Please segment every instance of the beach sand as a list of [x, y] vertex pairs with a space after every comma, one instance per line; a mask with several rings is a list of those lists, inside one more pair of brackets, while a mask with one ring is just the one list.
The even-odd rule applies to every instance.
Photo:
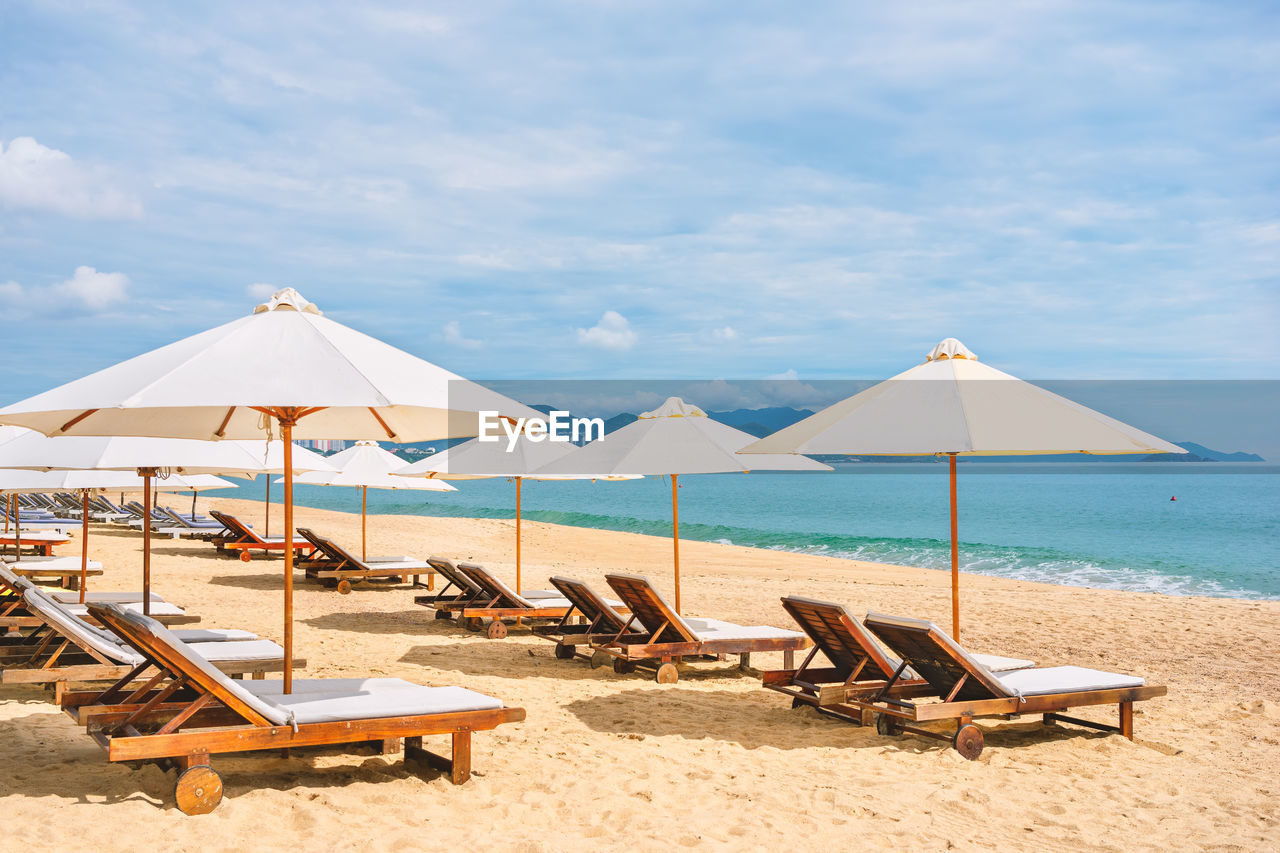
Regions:
[[[461, 786], [408, 774], [397, 756], [298, 753], [214, 758], [226, 797], [213, 814], [188, 818], [173, 806], [173, 773], [109, 764], [98, 746], [34, 690], [0, 689], [0, 789], [11, 848], [44, 850], [493, 849], [520, 851], [719, 849], [1087, 850], [1280, 850], [1280, 603], [1093, 590], [963, 576], [963, 641], [973, 650], [1034, 658], [1040, 665], [1074, 664], [1142, 675], [1170, 694], [1135, 706], [1136, 741], [1067, 726], [1046, 729], [1034, 718], [985, 725], [986, 750], [972, 763], [941, 742], [912, 736], [892, 739], [790, 704], [743, 673], [696, 664], [673, 686], [553, 657], [553, 645], [517, 628], [499, 642], [432, 619], [407, 588], [357, 590], [346, 597], [300, 578], [295, 585], [296, 653], [309, 661], [303, 676], [396, 676], [424, 684], [467, 686], [527, 709], [527, 721], [474, 736], [474, 778]], [[685, 613], [792, 628], [777, 598], [793, 592], [843, 602], [859, 615], [869, 609], [949, 622], [949, 579], [946, 573], [689, 541], [681, 544]], [[204, 617], [203, 626], [247, 628], [278, 641], [282, 632], [281, 559], [259, 557], [248, 564], [216, 554], [211, 544], [163, 539], [154, 540], [153, 577], [157, 592]], [[525, 522], [525, 587], [542, 588], [551, 573], [579, 577], [602, 588], [605, 571], [644, 572], [669, 594], [671, 546], [667, 539]], [[369, 522], [370, 554], [430, 554], [483, 562], [510, 579], [514, 571], [512, 521], [374, 515]], [[139, 589], [141, 535], [95, 525], [89, 551], [108, 568], [96, 589]], [[359, 516], [299, 507], [296, 520], [359, 550]], [[263, 526], [261, 503], [219, 499], [213, 504]], [[1080, 712], [1113, 722], [1113, 707]], [[772, 668], [782, 656], [761, 656], [752, 662]], [[59, 553], [79, 553], [79, 538]]]

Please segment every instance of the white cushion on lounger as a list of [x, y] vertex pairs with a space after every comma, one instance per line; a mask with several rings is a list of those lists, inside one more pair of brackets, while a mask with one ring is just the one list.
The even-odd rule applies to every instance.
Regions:
[[417, 561], [411, 560], [398, 561], [384, 560], [375, 562], [373, 561], [365, 561], [366, 565], [372, 568], [383, 570], [403, 570], [407, 572], [418, 571], [426, 572], [433, 571], [429, 564], [423, 561]]
[[[73, 569], [78, 570], [82, 567], [80, 557], [67, 556], [22, 555], [20, 559], [10, 555], [5, 555], [4, 562], [12, 569], [43, 569], [47, 570], [56, 569]], [[101, 570], [103, 567], [101, 561], [89, 560], [87, 564], [87, 570]]]
[[978, 653], [970, 653], [972, 658], [994, 673], [1005, 672], [1031, 668], [1035, 666], [1035, 662], [1030, 660]]
[[224, 663], [277, 660], [283, 658], [283, 648], [271, 641], [258, 639], [260, 640], [190, 643], [189, 648], [209, 661]]
[[735, 623], [712, 619], [683, 617], [685, 622], [702, 640], [733, 640], [788, 638], [797, 638], [805, 636], [802, 632], [781, 629], [770, 626], [742, 626]]
[[292, 713], [294, 721], [299, 724], [332, 722], [389, 717], [428, 715], [503, 708], [500, 700], [460, 687], [423, 687], [405, 682], [407, 686], [383, 686], [354, 692], [328, 691], [273, 695], [265, 700]]
[[182, 629], [172, 631], [182, 642], [190, 643], [223, 642], [257, 640], [259, 636], [252, 632], [236, 629], [217, 629], [198, 628], [194, 629]]
[[386, 562], [395, 563], [406, 562], [421, 563], [424, 567], [428, 567], [425, 561], [413, 557], [408, 555], [399, 555], [395, 556], [373, 556], [365, 558], [364, 562], [368, 564]]
[[1036, 669], [1025, 669], [996, 676], [1001, 684], [1012, 693], [1024, 696], [1058, 693], [1068, 693], [1136, 687], [1146, 684], [1143, 678], [1073, 666], [1061, 666]]
[[[397, 678], [334, 678], [302, 679], [294, 678], [291, 685], [292, 695], [303, 694], [339, 693], [352, 695], [378, 690], [401, 689], [407, 688], [416, 689], [423, 686]], [[242, 686], [254, 695], [265, 698], [274, 698], [283, 695], [283, 681], [278, 679], [243, 682]]]
[[[167, 602], [153, 602], [149, 609], [152, 616], [182, 616], [186, 613], [182, 608]], [[102, 602], [117, 605], [126, 610], [143, 613], [143, 602], [131, 602], [127, 603], [115, 602]], [[87, 609], [85, 605], [75, 604], [64, 604], [67, 611], [77, 616], [87, 615]]]
[[103, 635], [101, 630], [89, 625], [70, 613], [68, 608], [55, 602], [34, 586], [24, 590], [23, 597], [29, 611], [38, 615], [62, 635], [84, 649], [93, 651], [115, 662], [134, 665], [142, 662], [143, 658], [133, 650], [124, 648]]
[[[137, 603], [143, 600], [142, 591], [128, 592], [96, 591], [87, 591], [85, 594], [86, 602], [97, 603]], [[54, 600], [64, 604], [75, 604], [79, 603], [80, 592], [76, 591], [51, 591], [50, 595]], [[151, 603], [164, 601], [163, 597], [151, 592]]]

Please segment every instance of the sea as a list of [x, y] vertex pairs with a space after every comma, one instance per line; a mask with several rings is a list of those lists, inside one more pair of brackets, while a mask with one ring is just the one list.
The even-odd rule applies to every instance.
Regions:
[[[960, 563], [965, 572], [1059, 584], [1183, 595], [1280, 600], [1280, 466], [1267, 463], [990, 463], [962, 461], [958, 467]], [[831, 472], [686, 475], [679, 478], [681, 538], [940, 569], [950, 567], [948, 482], [945, 463], [844, 463]], [[669, 478], [652, 477], [633, 481], [523, 481], [522, 516], [527, 519], [574, 526], [671, 536], [671, 491]], [[455, 492], [368, 491], [369, 514], [513, 518], [516, 488], [510, 479], [459, 481]], [[295, 501], [302, 506], [360, 512], [360, 491], [345, 487], [297, 486]], [[205, 494], [264, 499], [266, 484], [263, 477], [240, 488]], [[278, 504], [283, 487], [273, 485], [271, 498]]]

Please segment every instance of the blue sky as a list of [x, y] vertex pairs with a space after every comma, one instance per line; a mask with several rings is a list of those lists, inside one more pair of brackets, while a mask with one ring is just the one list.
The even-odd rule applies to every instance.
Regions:
[[881, 377], [916, 364], [939, 338], [956, 335], [987, 362], [1026, 378], [1280, 378], [1274, 353], [1280, 314], [1280, 12], [1268, 3], [691, 3], [247, 4], [9, 3], [0, 4], [0, 300], [9, 365], [0, 398], [11, 401], [247, 312], [272, 287], [295, 286], [331, 316], [471, 377]]

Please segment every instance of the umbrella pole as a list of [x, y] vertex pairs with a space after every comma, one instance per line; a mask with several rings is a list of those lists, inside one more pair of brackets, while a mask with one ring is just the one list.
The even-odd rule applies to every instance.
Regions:
[[89, 493], [87, 489], [82, 491], [82, 551], [81, 570], [79, 584], [79, 603], [84, 604], [86, 597], [88, 550], [89, 522]]
[[150, 616], [150, 589], [151, 569], [150, 565], [151, 547], [151, 522], [152, 504], [151, 479], [155, 472], [155, 468], [139, 468], [139, 474], [143, 477], [144, 493], [143, 547], [143, 614]]
[[264, 537], [270, 537], [270, 489], [271, 483], [269, 473], [266, 478], [266, 495], [264, 501], [264, 514], [265, 518], [264, 529]]
[[367, 486], [362, 486], [362, 560], [367, 560]]
[[15, 547], [14, 553], [16, 561], [21, 561], [21, 535], [20, 512], [17, 493], [15, 492], [12, 497], [13, 510], [12, 515], [14, 523]]
[[681, 613], [679, 543], [678, 489], [678, 474], [671, 474], [672, 488], [673, 538], [674, 575], [675, 585], [675, 609], [677, 614]]
[[516, 543], [515, 547], [516, 565], [516, 590], [518, 594], [522, 593], [521, 584], [522, 580], [521, 553], [521, 509], [522, 487], [522, 478], [516, 476], [515, 480], [516, 490], [515, 521]]
[[284, 587], [285, 595], [284, 618], [284, 659], [283, 694], [290, 694], [292, 685], [293, 637], [293, 482], [292, 455], [292, 428], [295, 420], [288, 418], [278, 418], [282, 432], [284, 463], [284, 481], [285, 568]]
[[192, 502], [192, 506], [191, 510], [192, 520], [194, 521], [196, 514], [196, 503], [198, 492], [193, 489], [192, 495], [193, 497]]
[[953, 638], [958, 641], [960, 636], [959, 597], [958, 524], [956, 453], [949, 453], [949, 477], [951, 541], [951, 577]]

